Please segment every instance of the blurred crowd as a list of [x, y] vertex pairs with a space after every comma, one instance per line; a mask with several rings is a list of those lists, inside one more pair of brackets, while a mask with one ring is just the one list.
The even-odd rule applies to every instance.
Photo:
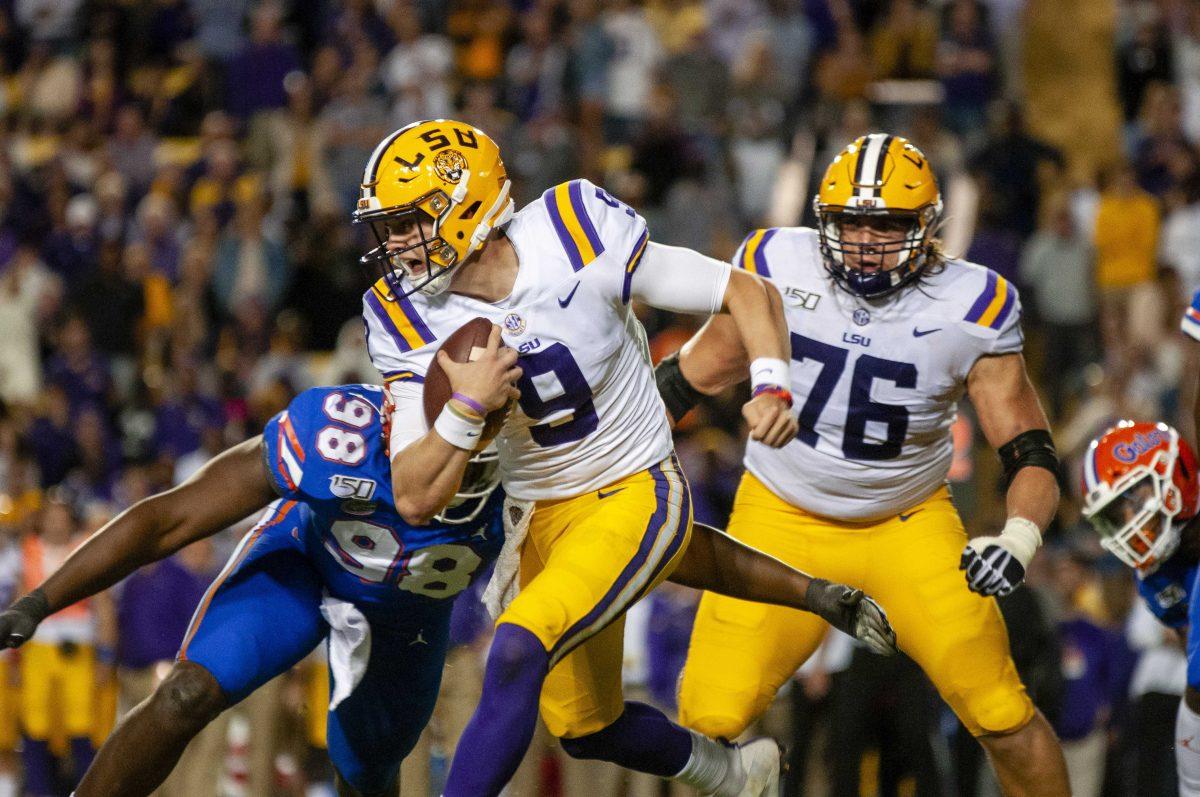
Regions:
[[[947, 249], [996, 270], [1022, 288], [1028, 356], [1065, 460], [1063, 511], [1023, 590], [1002, 602], [1022, 676], [1066, 744], [1077, 795], [1174, 795], [1171, 728], [1185, 673], [1180, 643], [1135, 605], [1130, 574], [1105, 557], [1078, 519], [1078, 458], [1091, 437], [1118, 417], [1175, 421], [1189, 434], [1195, 365], [1175, 328], [1182, 304], [1200, 282], [1200, 8], [1198, 0], [70, 0], [0, 0], [0, 606], [50, 572], [83, 537], [138, 499], [182, 481], [217, 452], [252, 435], [298, 391], [315, 384], [379, 380], [365, 355], [358, 309], [367, 278], [355, 261], [369, 243], [349, 222], [364, 162], [383, 135], [413, 120], [450, 116], [477, 124], [501, 144], [519, 205], [564, 179], [586, 175], [644, 213], [655, 239], [727, 258], [751, 228], [810, 223], [812, 186], [831, 156], [853, 137], [882, 127], [908, 136], [931, 158], [947, 200]], [[19, 656], [0, 657], [0, 796], [12, 795], [31, 766], [49, 793], [65, 793], [117, 716], [147, 693], [172, 657], [195, 605], [239, 533], [234, 528], [51, 620]], [[956, 726], [911, 661], [879, 659], [832, 638], [771, 711], [767, 727], [791, 743], [788, 794], [994, 794], [977, 745]], [[284, 678], [202, 737], [164, 794], [322, 793], [323, 666], [318, 655], [306, 670]], [[698, 519], [723, 524], [741, 471], [737, 393], [703, 405], [678, 432]], [[629, 688], [669, 708], [697, 595], [664, 587], [628, 627]], [[406, 770], [405, 794], [434, 794], [473, 698], [488, 626], [465, 608], [445, 704]], [[1003, 518], [996, 463], [965, 406], [955, 429], [954, 495], [972, 531], [996, 530]], [[528, 794], [665, 794], [653, 780], [628, 781], [555, 756], [551, 745], [536, 745], [522, 776]], [[695, 321], [641, 310], [657, 357], [676, 349]]]

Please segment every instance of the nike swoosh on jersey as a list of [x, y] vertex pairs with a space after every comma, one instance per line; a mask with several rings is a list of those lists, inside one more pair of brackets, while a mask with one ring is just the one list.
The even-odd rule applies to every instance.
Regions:
[[599, 499], [604, 499], [613, 495], [620, 492], [626, 488], [622, 487], [623, 488], [617, 488], [607, 492], [597, 490], [597, 495]]
[[905, 522], [913, 516], [923, 510], [922, 509], [918, 509], [906, 514], [902, 513], [898, 514], [898, 517], [901, 522]]
[[565, 308], [570, 304], [581, 282], [577, 281], [575, 285], [565, 299], [559, 297], [558, 302], [560, 307]]
[[936, 328], [925, 330], [919, 330], [918, 328], [914, 327], [912, 332], [913, 336], [917, 338], [925, 336], [941, 330], [943, 328]]

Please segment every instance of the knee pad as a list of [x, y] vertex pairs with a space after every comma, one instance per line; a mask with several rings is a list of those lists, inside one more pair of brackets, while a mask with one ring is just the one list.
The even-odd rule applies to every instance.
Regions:
[[509, 623], [504, 623], [497, 627], [488, 658], [487, 669], [502, 684], [510, 683], [529, 673], [540, 673], [543, 677], [548, 670], [548, 654], [537, 636], [524, 627]]
[[1018, 731], [1027, 725], [1035, 715], [1035, 708], [1023, 687], [1020, 691], [999, 687], [978, 690], [966, 696], [964, 703], [966, 711], [960, 718], [969, 731], [975, 736], [992, 734], [997, 735], [1006, 735]]
[[723, 739], [732, 741], [740, 736], [750, 724], [750, 718], [746, 716], [716, 715], [708, 715], [700, 717], [690, 717], [684, 718], [681, 713], [681, 724], [690, 729], [704, 736], [714, 739]]
[[152, 701], [156, 708], [170, 717], [172, 721], [181, 721], [191, 726], [204, 727], [226, 708], [226, 700], [216, 679], [203, 667], [188, 661], [175, 664], [171, 672], [155, 691]]
[[678, 693], [678, 717], [680, 724], [709, 738], [737, 739], [751, 723], [766, 710], [773, 696], [746, 690], [733, 691], [720, 690], [711, 684], [686, 683], [681, 681]]

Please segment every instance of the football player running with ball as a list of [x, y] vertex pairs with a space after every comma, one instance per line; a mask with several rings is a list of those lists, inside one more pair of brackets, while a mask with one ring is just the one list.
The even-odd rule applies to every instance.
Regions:
[[[461, 122], [437, 120], [411, 124], [382, 141], [366, 166], [355, 220], [373, 226], [379, 245], [362, 259], [380, 266], [381, 278], [363, 298], [370, 356], [387, 380], [396, 406], [392, 427], [392, 469], [396, 506], [409, 522], [421, 522], [441, 509], [454, 493], [489, 412], [516, 401], [497, 439], [503, 487], [508, 494], [506, 550], [498, 564], [498, 585], [512, 572], [519, 591], [499, 616], [479, 705], [460, 742], [447, 780], [446, 797], [497, 795], [516, 769], [531, 739], [539, 707], [547, 726], [572, 756], [607, 760], [722, 795], [760, 795], [778, 780], [779, 750], [772, 739], [732, 747], [680, 727], [649, 705], [622, 701], [623, 612], [672, 572], [688, 545], [692, 527], [688, 487], [673, 455], [670, 428], [630, 303], [635, 298], [661, 309], [698, 314], [729, 312], [754, 382], [754, 396], [743, 409], [753, 439], [768, 447], [784, 444], [797, 433], [788, 390], [788, 338], [779, 297], [763, 280], [697, 253], [650, 242], [645, 222], [635, 211], [585, 179], [563, 183], [515, 213], [499, 149], [484, 133]], [[498, 324], [506, 347], [490, 346], [467, 364], [438, 356], [454, 393], [430, 430], [424, 423], [420, 383], [442, 341], [476, 316]]]
[[[1068, 795], [1066, 767], [1056, 736], [1025, 693], [1012, 660], [1004, 623], [992, 595], [1006, 595], [1019, 584], [1057, 507], [1056, 459], [1048, 424], [1023, 366], [1019, 300], [1013, 285], [986, 268], [944, 256], [935, 237], [943, 207], [933, 172], [921, 151], [901, 137], [873, 133], [853, 141], [830, 163], [814, 201], [818, 227], [757, 230], [736, 253], [734, 266], [771, 280], [782, 291], [789, 328], [790, 371], [787, 387], [802, 401], [797, 438], [778, 450], [751, 439], [728, 532], [753, 547], [869, 592], [888, 612], [903, 651], [920, 665], [961, 720], [986, 748], [1006, 795]], [[782, 684], [812, 654], [827, 629], [817, 617], [705, 594], [701, 602], [681, 683], [680, 718], [685, 725], [709, 736], [736, 738], [765, 710]], [[999, 450], [1007, 486], [1008, 521], [998, 535], [968, 539], [945, 486], [952, 455], [950, 428], [962, 393], [969, 395], [988, 441]], [[735, 322], [719, 315], [658, 369], [660, 388], [672, 415], [679, 419], [698, 399], [740, 381], [752, 355], [741, 351]]]

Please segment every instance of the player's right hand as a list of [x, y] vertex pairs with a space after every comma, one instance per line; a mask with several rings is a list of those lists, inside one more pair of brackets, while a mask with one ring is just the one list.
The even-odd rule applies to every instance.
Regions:
[[861, 590], [823, 579], [813, 578], [806, 593], [806, 600], [809, 610], [826, 620], [834, 627], [862, 642], [873, 652], [880, 655], [891, 655], [897, 652], [896, 636], [882, 608]]
[[754, 397], [743, 406], [742, 413], [748, 425], [750, 438], [774, 448], [782, 447], [795, 438], [798, 431], [798, 421], [788, 402], [776, 395], [767, 392]]
[[473, 356], [469, 363], [456, 363], [444, 350], [437, 353], [438, 362], [448, 378], [452, 391], [463, 394], [482, 405], [489, 412], [503, 407], [519, 397], [520, 393], [515, 384], [522, 374], [522, 369], [517, 365], [518, 353], [512, 348], [502, 345], [500, 327], [493, 323], [486, 347]]
[[32, 637], [38, 625], [48, 615], [48, 602], [39, 588], [16, 601], [11, 607], [0, 613], [0, 649], [19, 647]]

